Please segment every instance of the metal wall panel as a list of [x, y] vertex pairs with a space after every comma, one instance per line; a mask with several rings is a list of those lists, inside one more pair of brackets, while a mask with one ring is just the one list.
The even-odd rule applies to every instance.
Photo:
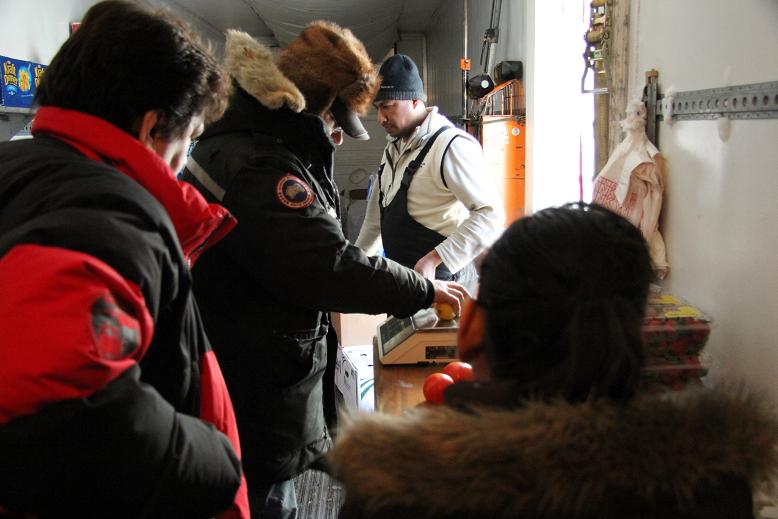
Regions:
[[[441, 3], [427, 30], [427, 53], [428, 59], [429, 103], [439, 106], [441, 112], [450, 117], [459, 117], [462, 112], [462, 83], [459, 61], [463, 53], [463, 38], [464, 0], [452, 0]], [[496, 46], [494, 63], [507, 59], [525, 61], [524, 18], [526, 0], [503, 0], [498, 42]], [[472, 62], [471, 75], [483, 73], [483, 64], [479, 63], [485, 30], [489, 27], [492, 5], [489, 0], [468, 0], [468, 56]]]

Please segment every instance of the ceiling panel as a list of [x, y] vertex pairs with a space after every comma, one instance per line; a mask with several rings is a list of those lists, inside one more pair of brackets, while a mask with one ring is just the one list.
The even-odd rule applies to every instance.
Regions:
[[424, 32], [432, 17], [443, 0], [218, 0], [167, 0], [169, 4], [174, 4], [187, 11], [220, 32], [230, 28], [239, 28], [262, 40], [272, 37], [282, 46], [287, 45], [309, 22], [320, 19], [329, 20], [352, 30], [356, 36], [362, 40], [374, 61], [381, 61], [397, 38], [399, 32]]
[[273, 38], [273, 33], [254, 9], [246, 0], [165, 0], [169, 4], [174, 4], [182, 9], [191, 13], [204, 23], [209, 25], [223, 34], [227, 29], [238, 28], [260, 39]]
[[404, 0], [398, 27], [401, 32], [426, 32], [429, 24], [433, 17], [440, 7], [442, 0]]
[[282, 47], [290, 43], [309, 22], [320, 19], [333, 21], [352, 30], [356, 36], [362, 40], [373, 59], [378, 60], [394, 42], [397, 32], [397, 24], [402, 8], [402, 0], [297, 0], [281, 2], [277, 0], [249, 0], [267, 25], [272, 30]]

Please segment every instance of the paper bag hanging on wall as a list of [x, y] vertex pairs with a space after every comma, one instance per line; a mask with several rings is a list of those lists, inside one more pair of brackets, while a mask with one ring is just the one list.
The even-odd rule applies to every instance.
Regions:
[[665, 277], [669, 268], [664, 241], [658, 229], [658, 222], [662, 206], [664, 183], [664, 158], [658, 150], [648, 139], [645, 132], [646, 107], [641, 101], [635, 100], [629, 103], [626, 110], [626, 118], [619, 123], [627, 135], [610, 156], [608, 161], [595, 179], [593, 187], [593, 201], [610, 209], [625, 217], [640, 229], [647, 242], [656, 274], [661, 279]]

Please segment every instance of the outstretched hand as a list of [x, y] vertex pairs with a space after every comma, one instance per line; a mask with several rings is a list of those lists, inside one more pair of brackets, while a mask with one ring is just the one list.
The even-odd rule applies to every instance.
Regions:
[[435, 291], [434, 303], [446, 303], [452, 306], [456, 315], [460, 315], [465, 298], [471, 297], [469, 293], [465, 287], [453, 281], [431, 280]]

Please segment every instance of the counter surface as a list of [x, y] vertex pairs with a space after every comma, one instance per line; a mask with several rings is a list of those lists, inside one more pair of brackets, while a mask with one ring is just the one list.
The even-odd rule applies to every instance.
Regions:
[[398, 415], [405, 410], [413, 407], [425, 401], [422, 390], [424, 381], [428, 375], [437, 372], [441, 372], [446, 364], [412, 365], [381, 365], [377, 350], [374, 343], [373, 354], [373, 366], [375, 382], [375, 410], [389, 414]]

